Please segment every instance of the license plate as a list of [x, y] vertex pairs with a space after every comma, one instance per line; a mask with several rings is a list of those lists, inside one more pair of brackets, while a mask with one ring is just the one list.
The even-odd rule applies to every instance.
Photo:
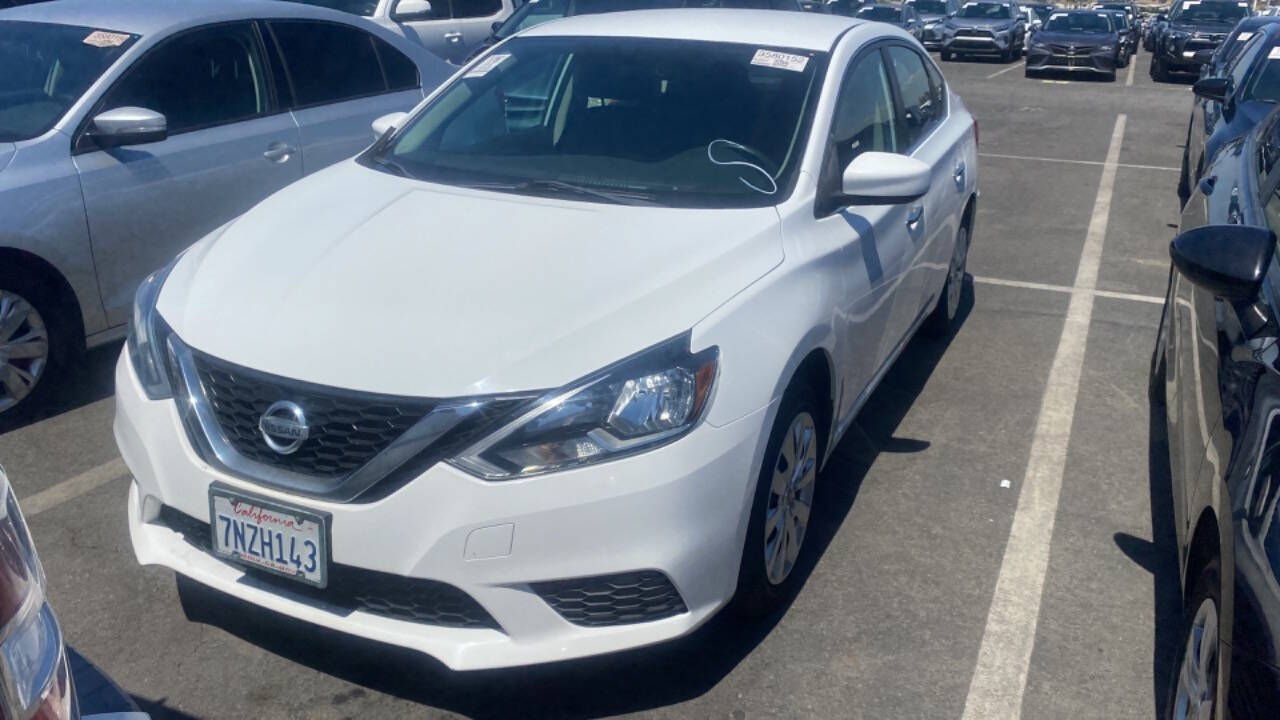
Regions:
[[327, 585], [329, 551], [328, 515], [295, 508], [215, 485], [210, 488], [210, 511], [214, 555], [321, 588]]

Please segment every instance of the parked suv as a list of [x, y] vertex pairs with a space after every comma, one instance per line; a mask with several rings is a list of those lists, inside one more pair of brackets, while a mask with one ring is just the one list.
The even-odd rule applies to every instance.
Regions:
[[918, 327], [949, 334], [958, 318], [977, 195], [977, 132], [973, 118], [920, 45], [899, 27], [836, 16], [761, 10], [682, 9], [574, 16], [528, 29], [473, 62], [413, 113], [380, 122], [394, 128], [365, 153], [285, 189], [197, 244], [140, 286], [134, 328], [117, 368], [116, 439], [134, 478], [126, 504], [135, 555], [264, 608], [356, 635], [421, 651], [458, 670], [517, 665], [607, 653], [688, 634], [736, 597], [743, 610], [768, 611], [796, 588], [821, 465]]
[[[484, 42], [494, 28], [512, 14], [518, 4], [513, 0], [437, 0], [433, 3], [429, 0], [291, 0], [296, 2], [339, 10], [368, 18], [412, 41], [420, 44], [447, 61], [457, 64], [465, 60], [473, 50]], [[549, 0], [532, 0], [529, 4], [534, 5]]]
[[944, 23], [941, 59], [946, 62], [954, 57], [968, 55], [996, 55], [1005, 63], [1021, 56], [1025, 46], [1027, 31], [1026, 19], [1016, 2], [1009, 0], [980, 0], [964, 3], [959, 12]]
[[942, 27], [947, 18], [958, 12], [961, 6], [960, 0], [908, 0], [907, 4], [913, 6], [919, 16], [922, 27], [920, 38], [923, 45], [929, 49], [937, 49], [941, 47], [943, 36]]
[[1231, 0], [1206, 0], [1199, 2], [1192, 0], [1180, 0], [1171, 10], [1167, 25], [1163, 30], [1154, 47], [1150, 70], [1151, 77], [1158, 82], [1168, 82], [1171, 73], [1182, 72], [1199, 74], [1200, 68], [1207, 60], [1205, 55], [1197, 55], [1198, 51], [1215, 51], [1226, 38], [1238, 21], [1253, 14], [1248, 3]]
[[421, 48], [367, 21], [331, 11], [263, 0], [241, 2], [140, 0], [67, 0], [0, 10], [0, 286], [0, 416], [34, 405], [78, 350], [123, 337], [137, 283], [187, 245], [289, 183], [368, 147], [370, 120], [390, 111], [410, 109], [450, 72], [447, 65]]

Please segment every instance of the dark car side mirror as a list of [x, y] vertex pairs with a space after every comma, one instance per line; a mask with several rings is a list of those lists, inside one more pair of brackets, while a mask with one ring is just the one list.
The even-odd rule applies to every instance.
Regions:
[[1223, 77], [1212, 77], [1198, 80], [1193, 86], [1193, 92], [1198, 97], [1219, 102], [1225, 102], [1230, 89], [1230, 79]]
[[1170, 255], [1177, 270], [1196, 285], [1225, 300], [1253, 300], [1257, 295], [1274, 253], [1276, 235], [1268, 229], [1242, 225], [1209, 225], [1187, 231], [1175, 237], [1170, 246]]

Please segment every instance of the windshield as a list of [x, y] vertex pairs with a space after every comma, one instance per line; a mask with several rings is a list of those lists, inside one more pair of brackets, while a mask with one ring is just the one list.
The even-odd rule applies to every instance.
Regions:
[[797, 172], [810, 110], [819, 90], [826, 54], [724, 43], [630, 38], [555, 37], [517, 38], [474, 65], [423, 109], [385, 148], [375, 150], [366, 162], [388, 171], [435, 182], [534, 194], [570, 194], [599, 201], [691, 207], [740, 207], [774, 205], [787, 195]]
[[1105, 13], [1083, 12], [1074, 13], [1059, 13], [1053, 14], [1044, 26], [1044, 31], [1070, 33], [1111, 33], [1111, 21]]
[[900, 18], [900, 11], [897, 7], [877, 5], [865, 6], [857, 12], [856, 17], [863, 19], [878, 21], [898, 22]]
[[1119, 29], [1128, 29], [1128, 20], [1127, 15], [1122, 12], [1112, 12], [1111, 15], [1113, 21]]
[[1052, 15], [1053, 11], [1053, 7], [1034, 7], [1032, 9], [1042, 22], [1047, 20]]
[[958, 13], [958, 17], [967, 18], [1006, 19], [1011, 19], [1010, 7], [1006, 5], [994, 3], [966, 3]]
[[372, 17], [378, 5], [378, 0], [289, 0], [301, 4], [322, 7], [365, 17]]
[[947, 13], [945, 1], [937, 0], [917, 0], [913, 4], [918, 13], [925, 14], [933, 14], [942, 15]]
[[1198, 2], [1192, 1], [1181, 3], [1170, 15], [1170, 22], [1191, 23], [1210, 23], [1233, 24], [1248, 15], [1247, 3], [1221, 2]]
[[[1259, 53], [1265, 52], [1262, 67], [1256, 73], [1247, 91], [1243, 96], [1244, 100], [1264, 101], [1273, 103], [1280, 102], [1280, 52], [1274, 45], [1269, 48], [1264, 47], [1259, 49]], [[1272, 59], [1274, 55], [1278, 59]]]
[[91, 84], [138, 38], [134, 35], [97, 30], [86, 27], [30, 22], [0, 21], [0, 103], [0, 142], [23, 140], [39, 136], [51, 128], [80, 97]]

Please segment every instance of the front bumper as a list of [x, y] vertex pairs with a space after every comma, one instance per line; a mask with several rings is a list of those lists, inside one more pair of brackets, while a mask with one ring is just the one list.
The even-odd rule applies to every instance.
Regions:
[[1159, 54], [1160, 59], [1169, 71], [1199, 73], [1200, 69], [1204, 64], [1196, 60], [1194, 56], [1198, 52], [1204, 50], [1216, 51], [1222, 40], [1217, 41], [1191, 38], [1184, 40], [1176, 40], [1172, 38], [1166, 38]]
[[936, 49], [942, 47], [943, 41], [943, 33], [940, 25], [938, 26], [926, 26], [922, 29], [920, 40], [925, 47], [929, 49]]
[[941, 48], [947, 52], [969, 54], [1004, 54], [1009, 50], [1013, 42], [1011, 35], [978, 34], [966, 35], [956, 34], [943, 38]]
[[1080, 51], [1074, 52], [1061, 48], [1044, 49], [1033, 47], [1028, 49], [1025, 68], [1029, 71], [1056, 71], [1093, 73], [1110, 75], [1116, 71], [1116, 60], [1114, 52]]
[[[128, 499], [129, 532], [139, 563], [162, 565], [222, 592], [292, 617], [350, 634], [423, 652], [455, 670], [494, 668], [576, 658], [655, 643], [689, 633], [720, 609], [733, 595], [754, 481], [773, 404], [721, 428], [703, 424], [676, 442], [649, 452], [592, 467], [503, 483], [485, 483], [441, 462], [389, 496], [363, 505], [323, 502], [273, 491], [220, 472], [205, 464], [192, 450], [173, 401], [148, 401], [138, 383], [125, 349], [116, 367], [117, 407], [114, 430], [121, 454], [134, 476]], [[215, 481], [281, 502], [331, 514], [331, 562], [346, 567], [449, 584], [474, 599], [501, 629], [442, 626], [394, 618], [360, 609], [336, 607], [312, 593], [269, 582], [202, 551], [162, 519], [161, 508], [208, 523], [208, 486]], [[593, 628], [567, 621], [531, 584], [639, 571], [662, 572], [678, 592], [686, 612], [652, 621]]]

